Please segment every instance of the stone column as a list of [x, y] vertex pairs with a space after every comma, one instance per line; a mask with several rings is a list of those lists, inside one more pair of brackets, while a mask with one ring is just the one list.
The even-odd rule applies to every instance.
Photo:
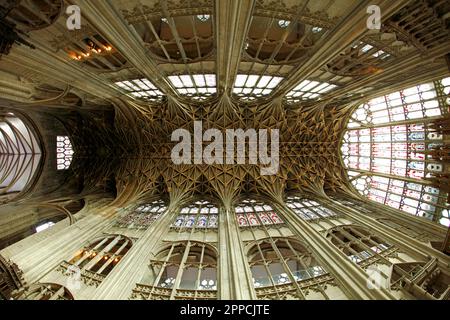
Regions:
[[150, 226], [136, 242], [121, 260], [113, 269], [99, 286], [96, 291], [92, 299], [105, 300], [111, 299], [118, 300], [125, 300], [130, 298], [132, 291], [141, 280], [148, 268], [152, 252], [160, 243], [169, 230], [171, 223], [177, 214], [178, 201], [173, 201], [169, 206], [164, 214]]
[[427, 261], [431, 258], [438, 258], [438, 265], [445, 269], [450, 267], [450, 257], [441, 252], [436, 250], [425, 243], [411, 237], [384, 224], [370, 217], [363, 215], [358, 212], [339, 203], [323, 200], [322, 201], [324, 204], [333, 207], [333, 209], [349, 217], [354, 221], [363, 226], [365, 226], [377, 233], [392, 245], [394, 245], [407, 253], [412, 257], [420, 261]]
[[350, 299], [378, 300], [391, 299], [395, 299], [393, 295], [387, 290], [383, 288], [379, 290], [372, 290], [367, 286], [368, 276], [364, 270], [352, 262], [337, 248], [331, 243], [321, 234], [312, 227], [308, 222], [303, 220], [299, 217], [288, 207], [281, 201], [278, 200], [274, 203], [278, 210], [283, 213], [286, 222], [290, 227], [292, 232], [305, 239], [308, 246], [314, 254], [314, 257], [333, 275], [340, 287]]
[[253, 288], [253, 284], [251, 272], [247, 260], [241, 237], [239, 226], [236, 219], [234, 211], [230, 205], [225, 205], [221, 210], [219, 217], [219, 268], [218, 283], [219, 287], [220, 299], [256, 299], [256, 294]]

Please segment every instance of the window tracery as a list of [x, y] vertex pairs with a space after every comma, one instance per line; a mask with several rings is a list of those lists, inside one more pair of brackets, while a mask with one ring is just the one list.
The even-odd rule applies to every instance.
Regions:
[[282, 28], [287, 28], [289, 26], [290, 22], [289, 20], [279, 20], [278, 23], [279, 27]]
[[203, 243], [189, 241], [183, 242], [173, 243], [158, 253], [155, 259], [151, 261], [149, 266], [150, 272], [149, 278], [145, 279], [145, 284], [138, 284], [133, 291], [133, 299], [216, 299], [217, 297], [217, 256], [215, 251], [210, 245]]
[[29, 126], [17, 116], [13, 113], [9, 112], [0, 112], [0, 194], [14, 194], [23, 191], [33, 178], [38, 168], [41, 158], [41, 152], [39, 144], [33, 132]]
[[135, 229], [146, 229], [152, 224], [166, 211], [167, 207], [163, 200], [157, 200], [147, 204], [143, 204], [135, 208], [134, 210], [118, 220], [116, 226], [124, 228]]
[[417, 226], [417, 224], [405, 222], [404, 220], [396, 219], [384, 214], [382, 210], [380, 210], [372, 204], [367, 203], [359, 199], [351, 198], [343, 198], [340, 196], [332, 196], [331, 198], [335, 201], [347, 207], [355, 210], [365, 215], [373, 218], [381, 223], [409, 236], [418, 240], [426, 243], [435, 242], [442, 242], [442, 234], [430, 232], [429, 230], [425, 230]]
[[328, 239], [345, 254], [347, 255], [349, 259], [355, 263], [360, 264], [372, 258], [379, 259], [384, 259], [383, 253], [387, 252], [392, 246], [392, 245], [383, 240], [379, 237], [371, 233], [364, 228], [352, 225], [341, 226], [335, 227], [328, 231], [327, 236]]
[[192, 230], [204, 230], [217, 229], [218, 225], [218, 215], [219, 211], [218, 207], [211, 203], [207, 201], [203, 200], [199, 200], [194, 203], [183, 208], [179, 212], [179, 214], [173, 223], [171, 228], [175, 228], [181, 231]]
[[448, 222], [447, 216], [449, 205], [446, 199], [448, 194], [432, 186], [426, 180], [436, 173], [440, 173], [446, 170], [445, 164], [437, 162], [429, 153], [443, 145], [443, 135], [434, 130], [433, 119], [448, 113], [450, 86], [450, 78], [446, 78], [439, 81], [418, 85], [371, 100], [358, 107], [351, 117], [341, 150], [344, 164], [348, 170], [349, 179], [355, 188], [363, 195], [374, 201], [402, 210], [411, 214], [424, 217], [444, 224]]
[[67, 136], [57, 136], [56, 148], [57, 154], [57, 170], [65, 170], [69, 169], [73, 158], [74, 152], [70, 138]]
[[304, 80], [285, 95], [288, 103], [297, 103], [302, 101], [315, 99], [332, 90], [338, 86], [325, 82], [309, 80]]
[[190, 97], [197, 100], [204, 100], [208, 98], [213, 96], [216, 92], [216, 74], [188, 74], [186, 75], [176, 75], [168, 76], [169, 80], [176, 89], [178, 93], [184, 96]]
[[324, 218], [335, 217], [339, 215], [332, 210], [331, 210], [317, 202], [313, 200], [307, 199], [302, 198], [297, 196], [291, 196], [286, 199], [286, 205], [290, 208], [301, 218], [305, 220], [312, 220]]
[[249, 258], [255, 287], [262, 287], [288, 283], [294, 281], [299, 281], [319, 276], [325, 273], [324, 268], [315, 264], [307, 252], [299, 243], [291, 239], [275, 239], [274, 242], [266, 241], [259, 242], [249, 250]]
[[233, 93], [238, 96], [242, 100], [254, 100], [261, 97], [265, 96], [270, 95], [273, 91], [283, 79], [283, 77], [251, 74], [238, 74], [234, 84]]
[[145, 78], [140, 79], [136, 79], [132, 80], [122, 81], [115, 82], [116, 85], [123, 89], [132, 96], [136, 98], [141, 98], [145, 100], [154, 101], [158, 101], [162, 99], [164, 95], [151, 81]]
[[197, 20], [198, 18], [201, 22], [205, 22], [209, 20], [210, 19], [210, 15], [208, 14], [200, 14], [202, 15], [197, 15]]
[[249, 227], [266, 226], [279, 225], [284, 224], [283, 220], [282, 220], [271, 206], [263, 203], [252, 199], [243, 200], [239, 205], [235, 207], [236, 218], [240, 227]]
[[90, 286], [92, 284], [96, 286], [102, 281], [123, 258], [132, 246], [132, 240], [122, 235], [111, 235], [100, 238], [89, 244], [79, 251], [75, 255], [68, 263], [63, 263], [60, 270], [66, 273], [67, 272], [73, 271], [73, 267], [79, 268], [83, 281]]
[[[252, 245], [248, 251], [248, 260], [252, 274], [254, 287], [259, 298], [283, 299], [287, 297], [305, 299], [305, 293], [309, 287], [319, 286], [315, 289], [323, 293], [321, 285], [331, 280], [329, 275], [325, 269], [317, 263], [309, 251], [298, 241], [288, 238], [276, 238], [272, 239], [263, 239]], [[321, 297], [325, 298], [326, 294]]]
[[[388, 178], [377, 176], [367, 176], [363, 175], [352, 181], [353, 184], [358, 191], [372, 200], [406, 212], [418, 216], [424, 217], [431, 220], [435, 220], [437, 216], [445, 222], [445, 214], [449, 212], [445, 207], [446, 196], [440, 193], [438, 189], [418, 183], [409, 182], [397, 179]], [[440, 210], [440, 216], [438, 216]]]

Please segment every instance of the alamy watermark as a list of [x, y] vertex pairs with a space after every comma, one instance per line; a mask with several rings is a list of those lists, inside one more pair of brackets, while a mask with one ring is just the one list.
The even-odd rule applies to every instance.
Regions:
[[67, 269], [65, 273], [68, 277], [66, 281], [66, 286], [69, 290], [73, 292], [81, 289], [81, 270], [78, 266], [72, 265], [70, 265]]
[[66, 14], [70, 16], [68, 18], [66, 21], [66, 25], [69, 30], [77, 30], [81, 29], [81, 11], [79, 6], [75, 5], [71, 5], [66, 8]]
[[[225, 138], [222, 131], [213, 128], [208, 129], [202, 134], [202, 121], [194, 121], [194, 137], [193, 142], [190, 131], [181, 128], [174, 131], [171, 136], [171, 141], [178, 142], [171, 151], [171, 158], [174, 164], [252, 164], [261, 166], [260, 171], [261, 175], [274, 175], [278, 172], [279, 166], [279, 129], [248, 129], [244, 131], [243, 129], [225, 129]], [[270, 131], [270, 153], [268, 152], [269, 136]], [[204, 149], [203, 142], [210, 142]], [[248, 150], [248, 156], [245, 155]]]
[[377, 5], [371, 5], [367, 7], [367, 13], [370, 14], [366, 22], [367, 28], [371, 30], [380, 30], [381, 28], [381, 10], [379, 6]]
[[[70, 16], [68, 18], [66, 21], [66, 25], [69, 30], [77, 30], [81, 29], [81, 10], [79, 6], [75, 5], [69, 5], [66, 9], [66, 14]], [[369, 5], [366, 10], [366, 13], [370, 14], [367, 20], [366, 24], [368, 29], [373, 30], [381, 30], [381, 8], [377, 5]]]

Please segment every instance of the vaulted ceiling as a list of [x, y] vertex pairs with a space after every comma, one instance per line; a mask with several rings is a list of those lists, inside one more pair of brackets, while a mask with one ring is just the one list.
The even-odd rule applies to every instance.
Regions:
[[[125, 0], [103, 1], [70, 0], [63, 4], [58, 0], [42, 0], [38, 9], [34, 0], [27, 0], [10, 10], [7, 20], [26, 33], [21, 45], [16, 44], [0, 58], [0, 91], [6, 107], [25, 109], [45, 105], [46, 109], [80, 113], [79, 122], [66, 121], [74, 140], [75, 153], [73, 169], [96, 183], [106, 176], [114, 176], [119, 197], [125, 200], [167, 191], [173, 198], [199, 193], [217, 196], [227, 203], [243, 192], [261, 193], [279, 197], [291, 190], [320, 193], [325, 189], [346, 189], [347, 183], [339, 151], [340, 142], [352, 109], [364, 100], [413, 84], [438, 78], [448, 73], [446, 58], [450, 51], [450, 2], [443, 0], [325, 0], [321, 1], [267, 0]], [[194, 120], [203, 121], [203, 129], [280, 129], [280, 169], [276, 175], [261, 176], [258, 165], [197, 164], [175, 166], [169, 156], [174, 143], [170, 138], [173, 131], [181, 127], [193, 131]], [[68, 30], [66, 22], [69, 17], [64, 11], [65, 5], [78, 5], [81, 13], [81, 29]], [[381, 30], [367, 28], [369, 5], [378, 5], [381, 11]]]

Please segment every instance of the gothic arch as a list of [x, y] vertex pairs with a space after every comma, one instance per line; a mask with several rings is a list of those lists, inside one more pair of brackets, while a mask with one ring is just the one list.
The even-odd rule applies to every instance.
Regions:
[[217, 271], [218, 252], [212, 245], [205, 243], [193, 241], [182, 241], [169, 244], [162, 244], [150, 262], [148, 275], [143, 279], [144, 283], [138, 283], [133, 291], [131, 299], [161, 299], [165, 300], [170, 299], [217, 299], [218, 276]]
[[308, 299], [309, 290], [318, 291], [319, 295], [313, 299], [327, 299], [327, 296], [321, 288], [321, 284], [332, 282], [332, 278], [328, 273], [316, 260], [313, 255], [305, 246], [301, 241], [291, 238], [276, 237], [263, 239], [249, 243], [246, 247], [246, 252], [248, 263], [252, 272], [254, 289], [256, 290], [256, 295], [261, 299]]
[[81, 276], [81, 280], [87, 285], [91, 285], [98, 286], [108, 275], [118, 263], [120, 263], [123, 258], [131, 248], [133, 244], [133, 240], [123, 235], [116, 234], [99, 236], [88, 242], [83, 248], [76, 252], [68, 262], [66, 261], [60, 265], [59, 270], [65, 274], [69, 274], [75, 272], [79, 272]]
[[21, 112], [13, 112], [3, 111], [1, 115], [2, 119], [0, 123], [0, 133], [1, 137], [0, 146], [1, 174], [0, 178], [1, 188], [1, 196], [3, 204], [13, 199], [18, 200], [26, 196], [39, 179], [42, 169], [42, 163], [45, 158], [45, 151], [39, 131], [30, 118]]

